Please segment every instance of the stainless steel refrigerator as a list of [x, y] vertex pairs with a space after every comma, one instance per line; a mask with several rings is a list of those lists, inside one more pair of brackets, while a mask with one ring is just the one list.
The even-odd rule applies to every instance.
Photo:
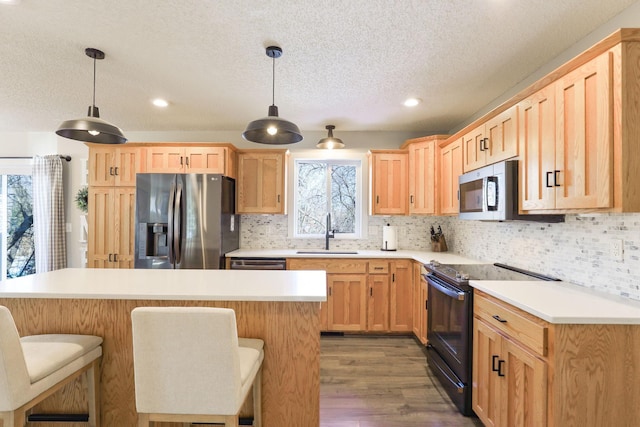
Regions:
[[224, 269], [224, 253], [239, 249], [239, 218], [235, 213], [235, 180], [218, 174], [137, 174], [135, 219], [136, 227], [134, 268], [143, 269]]

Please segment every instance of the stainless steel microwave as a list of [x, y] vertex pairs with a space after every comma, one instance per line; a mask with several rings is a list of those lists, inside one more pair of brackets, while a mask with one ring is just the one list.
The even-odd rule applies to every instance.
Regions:
[[501, 221], [518, 220], [552, 222], [564, 222], [564, 215], [520, 215], [518, 209], [518, 160], [507, 160], [466, 173], [459, 177], [459, 218], [474, 220]]

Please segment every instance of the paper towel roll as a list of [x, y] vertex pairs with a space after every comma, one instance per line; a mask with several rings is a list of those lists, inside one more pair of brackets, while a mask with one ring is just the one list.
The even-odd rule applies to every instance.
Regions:
[[383, 233], [382, 250], [389, 251], [393, 251], [397, 250], [397, 246], [396, 227], [388, 225], [383, 227]]

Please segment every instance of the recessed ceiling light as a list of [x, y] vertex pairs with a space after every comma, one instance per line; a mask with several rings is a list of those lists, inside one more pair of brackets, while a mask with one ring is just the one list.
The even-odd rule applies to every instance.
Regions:
[[165, 100], [160, 98], [157, 98], [152, 101], [152, 102], [155, 106], [163, 108], [167, 107], [169, 105], [168, 101]]
[[412, 107], [416, 106], [422, 102], [422, 100], [418, 98], [408, 98], [408, 99], [404, 101], [404, 106], [408, 107]]
[[7, 4], [11, 5], [20, 3], [21, 0], [0, 0], [0, 4]]

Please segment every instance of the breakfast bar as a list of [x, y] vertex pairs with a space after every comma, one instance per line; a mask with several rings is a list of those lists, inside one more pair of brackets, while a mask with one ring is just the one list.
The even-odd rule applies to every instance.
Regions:
[[[242, 337], [259, 338], [265, 341], [262, 392], [263, 422], [265, 426], [319, 426], [320, 366], [320, 334], [319, 303], [326, 300], [326, 273], [321, 271], [172, 270], [65, 269], [0, 282], [0, 303], [11, 311], [21, 336], [46, 333], [66, 333], [91, 334], [103, 337], [103, 357], [101, 367], [101, 420], [103, 426], [132, 426], [137, 424], [134, 390], [133, 359], [130, 312], [133, 308], [144, 306], [199, 306], [232, 308], [236, 311], [238, 335]], [[73, 382], [37, 407], [37, 413], [59, 412], [70, 413], [86, 412], [86, 404]]]

